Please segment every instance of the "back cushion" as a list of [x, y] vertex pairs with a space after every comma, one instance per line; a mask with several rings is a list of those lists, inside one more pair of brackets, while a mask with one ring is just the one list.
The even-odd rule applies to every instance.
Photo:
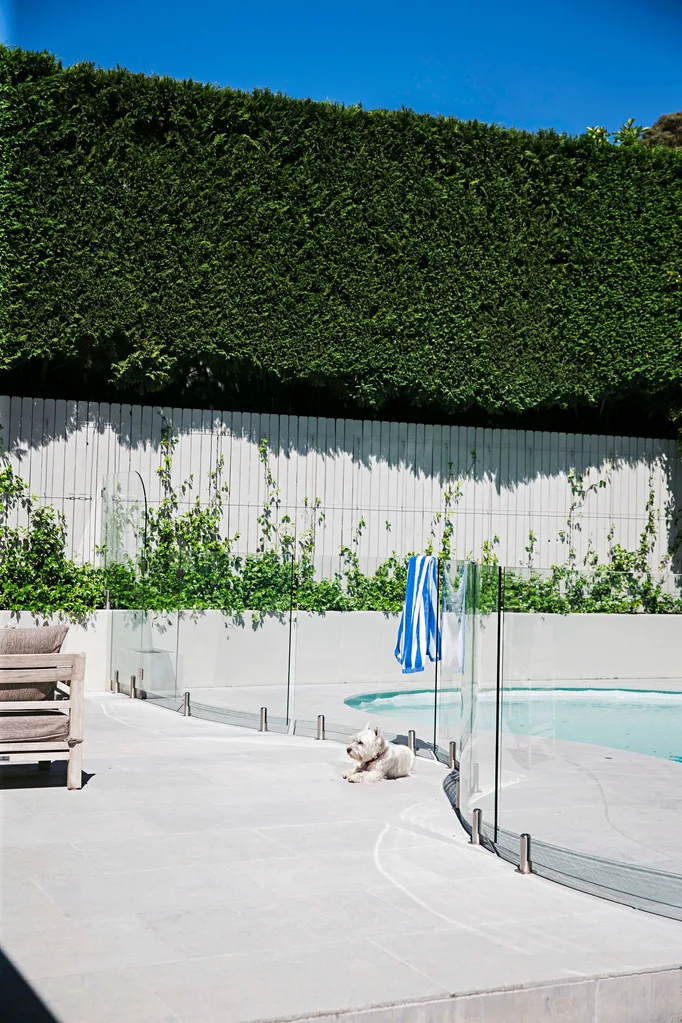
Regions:
[[20, 628], [6, 627], [0, 630], [0, 655], [15, 654], [42, 654], [59, 653], [68, 631], [68, 626], [62, 625], [27, 628]]
[[[68, 626], [56, 625], [47, 627], [18, 628], [6, 627], [0, 630], [0, 655], [17, 654], [42, 654], [59, 653], [68, 631]], [[0, 686], [0, 701], [8, 701], [50, 700], [54, 698], [55, 684], [49, 682], [30, 685]], [[0, 682], [5, 671], [0, 669]]]

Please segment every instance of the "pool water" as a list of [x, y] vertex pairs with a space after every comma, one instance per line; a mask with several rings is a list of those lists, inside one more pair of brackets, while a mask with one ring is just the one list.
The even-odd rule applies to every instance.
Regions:
[[[613, 689], [511, 689], [504, 689], [502, 705], [503, 731], [508, 734], [540, 736], [635, 752], [682, 762], [682, 692], [636, 691]], [[355, 696], [347, 699], [345, 703], [372, 716], [377, 715], [409, 720], [416, 731], [422, 725], [426, 735], [433, 726], [433, 690], [417, 690]], [[462, 714], [461, 690], [442, 690], [439, 700], [439, 714], [451, 734], [457, 734]], [[495, 692], [479, 692], [476, 707], [476, 730], [495, 732]]]

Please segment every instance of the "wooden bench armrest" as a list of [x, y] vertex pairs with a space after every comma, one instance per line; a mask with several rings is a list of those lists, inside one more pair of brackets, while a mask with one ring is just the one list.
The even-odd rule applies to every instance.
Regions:
[[70, 742], [81, 742], [83, 737], [84, 694], [85, 654], [75, 654], [72, 675], [70, 682], [70, 729], [69, 734]]
[[0, 654], [0, 670], [24, 668], [46, 668], [50, 667], [59, 668], [73, 668], [78, 658], [84, 658], [84, 655], [75, 653], [65, 654]]

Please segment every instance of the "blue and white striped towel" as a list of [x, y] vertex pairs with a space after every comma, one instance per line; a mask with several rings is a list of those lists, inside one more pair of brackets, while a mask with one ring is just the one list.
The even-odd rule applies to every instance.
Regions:
[[400, 622], [395, 655], [405, 674], [424, 671], [426, 656], [432, 661], [440, 659], [440, 641], [438, 625], [438, 577], [437, 560], [435, 556], [420, 555], [411, 557], [408, 566], [408, 574], [404, 606]]

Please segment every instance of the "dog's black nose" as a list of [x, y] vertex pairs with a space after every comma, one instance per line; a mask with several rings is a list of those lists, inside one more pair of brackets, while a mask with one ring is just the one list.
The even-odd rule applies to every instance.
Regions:
[[351, 752], [351, 747], [347, 747], [347, 753], [350, 754]]

